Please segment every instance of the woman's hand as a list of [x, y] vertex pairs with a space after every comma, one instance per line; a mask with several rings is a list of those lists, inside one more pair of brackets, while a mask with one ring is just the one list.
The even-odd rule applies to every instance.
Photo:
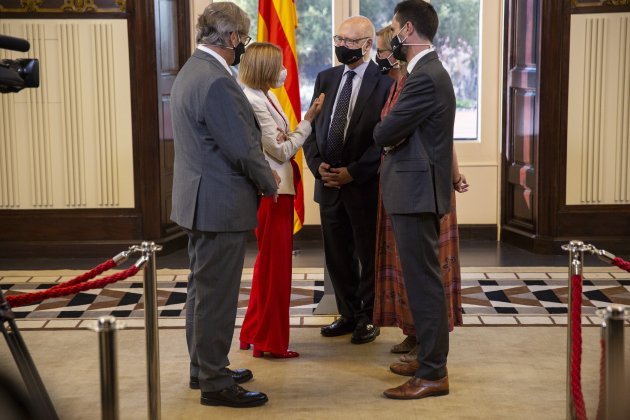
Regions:
[[311, 106], [305, 114], [304, 119], [312, 123], [313, 121], [321, 111], [324, 103], [325, 98], [325, 94], [321, 93], [313, 102]]
[[288, 140], [288, 135], [286, 132], [279, 128], [277, 128], [278, 133], [279, 132], [276, 138], [276, 142], [279, 144], [281, 144], [286, 141]]
[[458, 180], [455, 182], [453, 182], [453, 186], [456, 192], [463, 193], [467, 191], [468, 191], [469, 186], [464, 175], [460, 173]]

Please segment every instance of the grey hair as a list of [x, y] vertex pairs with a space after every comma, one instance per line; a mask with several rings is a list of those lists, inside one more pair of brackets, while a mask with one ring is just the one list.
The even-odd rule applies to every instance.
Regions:
[[228, 42], [230, 32], [236, 32], [248, 34], [250, 25], [250, 19], [246, 13], [235, 4], [231, 2], [214, 2], [207, 6], [202, 14], [198, 18], [196, 29], [196, 42], [209, 45], [230, 46]]

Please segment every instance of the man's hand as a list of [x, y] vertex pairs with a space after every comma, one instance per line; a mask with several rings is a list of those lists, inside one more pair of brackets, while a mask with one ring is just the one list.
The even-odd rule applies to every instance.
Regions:
[[338, 168], [333, 168], [328, 171], [325, 177], [322, 174], [322, 178], [325, 186], [335, 188], [339, 188], [343, 185], [347, 184], [353, 181], [353, 178], [348, 171], [347, 167], [340, 167]]
[[328, 176], [330, 168], [330, 164], [323, 162], [322, 162], [319, 167], [318, 170], [319, 174], [322, 178], [322, 179], [326, 176]]

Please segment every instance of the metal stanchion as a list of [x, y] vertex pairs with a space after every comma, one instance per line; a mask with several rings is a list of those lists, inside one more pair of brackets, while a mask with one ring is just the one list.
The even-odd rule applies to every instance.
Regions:
[[605, 419], [612, 420], [627, 418], [624, 406], [627, 396], [625, 389], [624, 343], [624, 323], [629, 314], [623, 305], [611, 305], [604, 309], [597, 310], [598, 315], [603, 317], [602, 326], [602, 334], [605, 344]]
[[146, 260], [144, 267], [144, 301], [147, 366], [148, 394], [148, 412], [150, 420], [160, 420], [161, 416], [161, 410], [159, 355], [158, 317], [157, 306], [157, 295], [156, 286], [157, 280], [155, 252], [161, 250], [163, 246], [157, 245], [153, 242], [142, 242], [141, 246], [142, 258]]
[[59, 420], [58, 416], [42, 380], [15, 321], [15, 317], [8, 303], [5, 299], [2, 291], [0, 288], [0, 331], [4, 336], [19, 371], [30, 394], [30, 398], [34, 414], [38, 419], [53, 420]]
[[568, 278], [567, 313], [567, 356], [566, 379], [566, 418], [571, 419], [575, 418], [575, 406], [572, 395], [571, 388], [571, 371], [572, 349], [573, 340], [572, 333], [571, 306], [572, 308], [572, 293], [573, 291], [571, 279], [573, 275], [581, 275], [584, 256], [584, 242], [577, 240], [573, 240], [567, 245], [562, 246], [563, 250], [569, 251]]
[[101, 411], [103, 420], [118, 420], [119, 416], [118, 381], [117, 372], [116, 339], [116, 330], [124, 328], [124, 323], [116, 321], [116, 318], [112, 316], [100, 317], [92, 329], [99, 333], [100, 376], [101, 380]]

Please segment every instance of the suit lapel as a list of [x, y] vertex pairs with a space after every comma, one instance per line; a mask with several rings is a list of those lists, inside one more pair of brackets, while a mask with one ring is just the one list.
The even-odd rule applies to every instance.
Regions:
[[368, 101], [377, 83], [378, 74], [378, 69], [377, 65], [370, 61], [365, 71], [351, 117], [350, 119], [349, 126], [355, 126], [360, 117], [365, 105]]

